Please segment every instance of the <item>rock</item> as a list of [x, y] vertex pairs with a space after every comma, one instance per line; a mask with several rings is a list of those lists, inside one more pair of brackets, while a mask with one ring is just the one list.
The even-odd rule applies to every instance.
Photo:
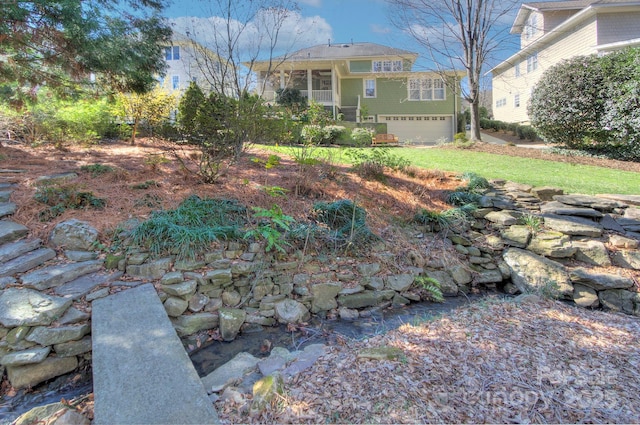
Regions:
[[78, 262], [94, 260], [98, 258], [98, 252], [83, 251], [79, 251], [65, 250], [64, 255], [71, 261]]
[[32, 287], [39, 290], [43, 290], [56, 287], [73, 280], [81, 276], [99, 271], [103, 265], [103, 260], [94, 260], [79, 263], [59, 264], [40, 269], [26, 274], [21, 277], [23, 285]]
[[248, 372], [254, 369], [260, 360], [249, 353], [243, 352], [238, 354], [231, 360], [201, 379], [207, 393], [219, 392], [225, 388], [229, 383], [241, 378]]
[[311, 293], [313, 297], [311, 307], [311, 313], [317, 313], [323, 311], [328, 311], [337, 308], [338, 304], [336, 298], [342, 289], [342, 284], [338, 283], [322, 283], [311, 286]]
[[177, 284], [183, 282], [184, 278], [184, 276], [182, 272], [178, 271], [172, 271], [174, 272], [169, 272], [163, 275], [161, 279], [160, 280], [161, 285], [172, 285]]
[[219, 317], [219, 327], [221, 336], [224, 341], [232, 341], [238, 334], [246, 318], [247, 314], [245, 310], [239, 309], [221, 308], [218, 313]]
[[639, 247], [640, 243], [638, 240], [633, 239], [619, 235], [613, 234], [609, 236], [609, 243], [610, 243], [617, 248], [628, 249], [636, 249]]
[[570, 274], [571, 281], [575, 283], [579, 283], [590, 287], [598, 291], [610, 289], [626, 289], [634, 286], [634, 282], [632, 279], [617, 275], [601, 273], [595, 273], [583, 268], [576, 268], [571, 271]]
[[382, 290], [384, 287], [384, 279], [381, 277], [379, 277], [374, 276], [367, 279], [365, 279], [365, 284], [366, 288], [376, 291]]
[[292, 323], [299, 323], [307, 321], [310, 317], [309, 310], [301, 303], [292, 299], [286, 299], [276, 303], [275, 306], [276, 319], [281, 323], [287, 324]]
[[25, 272], [41, 265], [51, 259], [55, 258], [56, 252], [49, 248], [40, 248], [19, 256], [0, 265], [0, 276], [7, 276]]
[[513, 295], [517, 294], [519, 292], [518, 288], [513, 284], [514, 283], [508, 282], [504, 287], [503, 289], [506, 294]]
[[517, 218], [509, 211], [502, 210], [500, 211], [494, 211], [487, 214], [484, 218], [492, 223], [497, 224], [503, 226], [509, 226], [513, 225], [517, 223]]
[[286, 348], [280, 347], [274, 347], [270, 354], [268, 358], [263, 359], [259, 361], [258, 366], [259, 371], [263, 376], [267, 376], [279, 371], [283, 370], [288, 362], [295, 358], [295, 355], [292, 355]]
[[576, 241], [572, 242], [573, 247], [577, 249], [574, 255], [575, 259], [592, 265], [606, 267], [610, 266], [611, 262], [606, 247], [602, 242], [594, 240], [590, 240], [586, 241]]
[[71, 341], [54, 345], [54, 350], [58, 357], [64, 357], [75, 356], [86, 353], [90, 352], [92, 349], [92, 340], [90, 336], [86, 336], [78, 341]]
[[35, 181], [40, 184], [44, 184], [52, 182], [58, 182], [66, 180], [72, 180], [78, 178], [78, 174], [74, 172], [61, 172], [63, 173], [58, 173], [50, 175], [39, 176]]
[[[11, 424], [14, 425], [29, 425], [36, 424], [51, 425], [48, 421], [51, 417], [62, 411], [70, 411], [68, 406], [60, 402], [54, 403], [36, 407], [21, 415]], [[65, 423], [60, 423], [61, 425]]]
[[615, 220], [626, 230], [624, 231], [633, 232], [640, 232], [640, 220], [636, 219], [626, 218], [622, 217]]
[[99, 286], [107, 284], [121, 277], [124, 273], [118, 271], [108, 274], [101, 272], [92, 273], [82, 276], [55, 288], [54, 292], [60, 296], [69, 297], [75, 300], [82, 298]]
[[61, 325], [67, 325], [85, 321], [89, 320], [91, 316], [90, 314], [77, 309], [74, 307], [70, 307], [58, 321], [57, 319], [57, 323]]
[[609, 212], [617, 208], [625, 208], [627, 205], [621, 202], [600, 197], [585, 195], [573, 194], [571, 195], [557, 195], [553, 197], [554, 200], [561, 203], [574, 206], [591, 208], [605, 212]]
[[188, 307], [188, 302], [182, 298], [170, 296], [165, 300], [163, 304], [168, 316], [173, 317], [177, 317], [181, 315], [185, 312]]
[[180, 297], [187, 299], [191, 298], [192, 295], [196, 293], [197, 283], [195, 280], [189, 280], [174, 284], [166, 284], [162, 285], [162, 290], [166, 293], [173, 296]]
[[537, 196], [541, 201], [553, 201], [553, 196], [560, 195], [564, 194], [563, 189], [554, 187], [546, 186], [541, 187], [535, 187], [531, 189], [531, 192]]
[[411, 301], [409, 299], [398, 293], [397, 292], [393, 298], [392, 303], [393, 307], [398, 307], [410, 304]]
[[499, 283], [504, 280], [502, 274], [498, 268], [493, 270], [485, 270], [478, 272], [478, 273], [474, 281], [479, 284], [484, 284]]
[[453, 233], [448, 233], [447, 238], [451, 240], [451, 241], [454, 245], [457, 244], [461, 245], [465, 247], [472, 246], [472, 242], [468, 239], [460, 235]]
[[0, 293], [0, 322], [3, 326], [8, 327], [49, 325], [63, 314], [72, 303], [71, 299], [64, 298], [47, 295], [31, 289], [26, 289], [8, 288]]
[[633, 208], [627, 208], [624, 213], [624, 217], [633, 219], [640, 220], [640, 208], [636, 207], [631, 207]]
[[26, 338], [26, 340], [37, 343], [43, 346], [47, 346], [80, 339], [90, 332], [90, 326], [87, 324], [83, 324], [79, 325], [72, 325], [57, 327], [48, 327], [44, 326], [36, 327], [32, 330]]
[[253, 398], [251, 403], [250, 412], [253, 416], [260, 414], [276, 397], [284, 393], [284, 382], [282, 376], [278, 374], [274, 375], [268, 375], [256, 382], [253, 386]]
[[534, 236], [527, 247], [526, 249], [542, 256], [557, 258], [565, 258], [570, 257], [578, 250], [571, 244], [570, 237], [559, 232], [545, 231], [547, 232], [540, 232]]
[[132, 277], [154, 280], [160, 279], [167, 271], [171, 267], [172, 259], [170, 258], [165, 258], [138, 265], [132, 264], [127, 264], [126, 269], [126, 274]]
[[85, 300], [88, 302], [91, 302], [100, 298], [104, 298], [110, 294], [110, 291], [108, 287], [103, 288], [99, 289], [93, 291], [85, 296]]
[[405, 291], [409, 289], [413, 283], [415, 278], [412, 274], [400, 274], [398, 275], [394, 275], [386, 276], [385, 281], [386, 279], [386, 287], [390, 288], [397, 292], [401, 292]]
[[41, 239], [31, 239], [29, 240], [21, 240], [16, 242], [6, 243], [0, 246], [0, 263], [4, 263], [36, 249], [40, 247], [41, 243]]
[[586, 308], [595, 308], [599, 306], [599, 300], [597, 292], [594, 289], [587, 286], [576, 283], [575, 282], [574, 287], [573, 300], [578, 306]]
[[47, 380], [73, 371], [78, 365], [77, 357], [47, 357], [43, 362], [31, 365], [15, 366], [11, 366], [7, 367], [7, 373], [9, 381], [14, 388], [19, 389], [19, 388], [32, 387]]
[[90, 425], [90, 420], [82, 414], [76, 411], [66, 408], [60, 416], [58, 416], [46, 425]]
[[540, 208], [541, 213], [546, 214], [563, 215], [576, 216], [589, 217], [593, 217], [597, 218], [602, 217], [602, 213], [592, 208], [585, 208], [568, 205], [559, 202], [553, 201], [542, 204]]
[[600, 224], [603, 228], [603, 229], [621, 233], [625, 232], [624, 228], [619, 224], [618, 223], [615, 218], [612, 214], [606, 214], [600, 219]]
[[230, 307], [234, 307], [238, 305], [239, 305], [242, 300], [242, 296], [241, 295], [238, 291], [234, 290], [227, 290], [222, 293], [222, 297], [221, 297], [223, 304]]
[[631, 205], [640, 206], [640, 195], [636, 195], [614, 194], [597, 194], [596, 197], [603, 198], [610, 200], [621, 202], [621, 203]]
[[511, 269], [511, 280], [522, 293], [533, 292], [537, 292], [549, 295], [555, 297], [573, 297], [573, 288], [568, 273], [563, 265], [531, 252], [517, 248], [509, 248], [503, 254], [504, 261], [508, 264]]
[[343, 320], [354, 320], [359, 319], [360, 315], [357, 309], [352, 309], [344, 307], [340, 307], [338, 310], [339, 317]]
[[513, 225], [506, 228], [501, 231], [501, 236], [505, 244], [508, 245], [520, 248], [525, 248], [529, 242], [531, 238], [532, 233], [528, 226], [522, 225]]
[[54, 247], [69, 250], [88, 251], [92, 249], [98, 240], [98, 231], [93, 227], [89, 223], [75, 219], [69, 219], [56, 225], [52, 231], [50, 240]]
[[543, 215], [545, 227], [555, 231], [568, 235], [595, 237], [596, 238], [601, 236], [603, 232], [602, 226], [588, 219], [577, 217], [572, 217], [568, 216], [562, 217], [555, 215], [545, 214]]
[[27, 227], [9, 220], [0, 220], [0, 244], [4, 244], [8, 242], [12, 242], [17, 240], [27, 235], [29, 231]]
[[458, 264], [451, 267], [449, 271], [454, 281], [458, 285], [465, 285], [471, 282], [473, 278], [467, 267], [461, 264]]
[[206, 265], [205, 261], [197, 260], [177, 260], [174, 265], [174, 269], [181, 271], [191, 271], [199, 269], [205, 267]]
[[297, 375], [310, 367], [322, 356], [326, 353], [326, 347], [322, 344], [312, 344], [305, 347], [303, 351], [281, 372], [284, 377], [291, 377]]
[[16, 212], [17, 208], [16, 204], [12, 202], [5, 202], [1, 204], [0, 205], [0, 218], [3, 218], [7, 216], [12, 215]]
[[219, 287], [226, 287], [232, 283], [232, 273], [231, 269], [223, 269], [221, 270], [208, 270], [204, 275], [204, 279], [209, 281], [213, 285]]
[[621, 311], [628, 314], [634, 314], [634, 305], [635, 293], [622, 289], [613, 289], [609, 290], [601, 291], [598, 293], [600, 302], [604, 308], [614, 311]]
[[1, 357], [0, 364], [4, 366], [17, 366], [29, 364], [39, 363], [45, 360], [52, 349], [49, 347], [39, 347], [15, 352], [12, 352]]
[[429, 271], [425, 272], [426, 276], [430, 278], [435, 279], [440, 284], [440, 288], [443, 295], [447, 297], [454, 296], [458, 296], [459, 288], [451, 275], [447, 271], [443, 270], [442, 271], [438, 270], [439, 271]]
[[171, 320], [174, 327], [180, 337], [191, 335], [202, 330], [213, 329], [219, 325], [219, 315], [217, 314], [204, 312], [190, 315], [183, 315]]
[[203, 310], [205, 306], [209, 303], [210, 299], [207, 295], [203, 294], [195, 293], [188, 301], [188, 307], [189, 311], [195, 313]]
[[640, 252], [636, 250], [624, 250], [615, 252], [612, 256], [612, 261], [614, 265], [625, 268], [640, 270]]

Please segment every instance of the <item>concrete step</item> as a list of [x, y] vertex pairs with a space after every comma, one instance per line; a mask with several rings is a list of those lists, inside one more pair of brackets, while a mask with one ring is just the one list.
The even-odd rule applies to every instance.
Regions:
[[8, 243], [0, 246], [0, 263], [3, 263], [18, 257], [26, 253], [34, 250], [40, 247], [41, 243], [41, 239], [32, 239], [30, 240], [23, 240], [15, 242]]
[[94, 424], [216, 424], [220, 423], [216, 412], [195, 369], [174, 329], [152, 284], [145, 284], [95, 301], [92, 306], [93, 381], [94, 395]]
[[105, 285], [119, 278], [123, 275], [123, 272], [119, 271], [108, 273], [102, 271], [98, 272], [87, 274], [55, 288], [54, 293], [57, 295], [64, 297], [70, 297], [76, 300], [86, 295], [98, 286]]
[[0, 276], [10, 276], [18, 273], [22, 273], [38, 267], [56, 256], [56, 252], [49, 248], [40, 248], [33, 251], [31, 251], [25, 254], [12, 259], [0, 265]]
[[15, 241], [27, 235], [29, 229], [22, 225], [9, 220], [0, 220], [0, 244], [2, 244]]

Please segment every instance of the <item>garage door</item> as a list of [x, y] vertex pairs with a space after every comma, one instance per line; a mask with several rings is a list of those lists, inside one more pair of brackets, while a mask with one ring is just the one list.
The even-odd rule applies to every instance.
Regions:
[[400, 141], [421, 144], [434, 144], [441, 140], [451, 141], [453, 134], [453, 123], [452, 116], [436, 115], [378, 115], [378, 121], [387, 124], [387, 132], [394, 134], [398, 137]]

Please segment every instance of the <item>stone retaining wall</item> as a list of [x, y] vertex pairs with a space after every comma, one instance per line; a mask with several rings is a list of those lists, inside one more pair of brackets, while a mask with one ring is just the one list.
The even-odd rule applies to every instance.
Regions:
[[[429, 293], [415, 282], [418, 276], [430, 277], [440, 282], [444, 296], [453, 296], [480, 288], [496, 289], [512, 294], [531, 291], [571, 300], [583, 307], [598, 307], [640, 316], [640, 296], [638, 290], [640, 275], [640, 196], [598, 196], [566, 195], [556, 188], [536, 188], [494, 180], [494, 189], [483, 196], [474, 218], [461, 228], [436, 235], [426, 235], [417, 227], [414, 236], [415, 250], [405, 253], [393, 253], [393, 247], [378, 246], [367, 259], [297, 255], [286, 261], [275, 260], [258, 244], [227, 243], [208, 253], [199, 261], [176, 261], [172, 258], [152, 258], [148, 253], [137, 253], [124, 257], [106, 256], [105, 268], [121, 270], [75, 282], [67, 295], [58, 287], [53, 294], [49, 288], [25, 289], [25, 282], [3, 278], [0, 300], [0, 359], [14, 387], [32, 386], [75, 369], [80, 362], [91, 359], [90, 313], [86, 302], [152, 280], [180, 337], [188, 337], [204, 330], [217, 330], [223, 340], [232, 340], [243, 328], [303, 322], [312, 314], [353, 319], [371, 314], [372, 310], [429, 299]], [[447, 233], [443, 250], [432, 250], [433, 242]], [[534, 215], [545, 222], [539, 226], [531, 219]], [[93, 272], [97, 260], [89, 260]], [[83, 223], [81, 232], [91, 234]], [[78, 249], [70, 251], [78, 259]], [[68, 238], [79, 238], [72, 231]], [[55, 243], [65, 247], [65, 240]]]

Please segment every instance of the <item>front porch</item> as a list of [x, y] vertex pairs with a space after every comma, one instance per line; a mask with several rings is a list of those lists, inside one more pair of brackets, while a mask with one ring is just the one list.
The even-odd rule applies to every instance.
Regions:
[[340, 108], [339, 86], [336, 72], [332, 69], [306, 69], [304, 70], [280, 70], [269, 74], [265, 73], [260, 73], [258, 83], [258, 92], [266, 101], [273, 102], [276, 98], [276, 93], [278, 89], [290, 88], [300, 90], [301, 95], [326, 107], [335, 108]]

